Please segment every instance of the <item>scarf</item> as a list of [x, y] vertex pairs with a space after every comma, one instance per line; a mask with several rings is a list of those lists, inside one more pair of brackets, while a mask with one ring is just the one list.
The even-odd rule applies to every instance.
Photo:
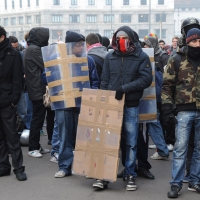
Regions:
[[98, 47], [103, 46], [99, 43], [94, 43], [96, 44], [91, 45], [87, 48], [87, 52], [91, 49], [95, 47]]

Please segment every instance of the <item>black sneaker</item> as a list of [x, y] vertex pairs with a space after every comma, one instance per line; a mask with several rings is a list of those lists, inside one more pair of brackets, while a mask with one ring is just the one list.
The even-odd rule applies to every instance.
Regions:
[[97, 179], [93, 184], [93, 188], [102, 189], [108, 188], [107, 187], [109, 182], [101, 180], [99, 180]]
[[189, 191], [193, 191], [199, 193], [200, 195], [200, 184], [196, 184], [192, 185], [193, 184], [189, 183], [188, 188]]
[[13, 172], [15, 173], [16, 177], [18, 180], [19, 181], [23, 181], [27, 180], [27, 177], [25, 173], [24, 174], [25, 168], [23, 165], [22, 167], [18, 169], [14, 169]]
[[117, 174], [117, 178], [123, 178], [125, 170], [124, 168], [120, 173]]
[[126, 183], [126, 190], [129, 191], [133, 191], [137, 189], [136, 183], [135, 182], [136, 178], [131, 175], [129, 175], [124, 179]]
[[168, 195], [169, 198], [177, 198], [180, 193], [178, 192], [182, 189], [177, 185], [171, 185], [171, 188], [167, 195]]

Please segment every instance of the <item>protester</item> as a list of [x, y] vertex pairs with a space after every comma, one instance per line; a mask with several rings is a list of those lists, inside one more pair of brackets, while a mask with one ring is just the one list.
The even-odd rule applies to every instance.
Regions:
[[[162, 106], [164, 119], [164, 123], [169, 126], [176, 123], [176, 142], [174, 147], [172, 165], [172, 175], [171, 188], [168, 194], [168, 198], [177, 198], [179, 194], [182, 187], [182, 183], [184, 176], [185, 164], [189, 140], [190, 133], [191, 133], [192, 126], [194, 123], [194, 150], [191, 163], [190, 170], [190, 175], [188, 189], [190, 191], [195, 191], [200, 194], [200, 166], [200, 159], [199, 161], [200, 153], [199, 145], [200, 141], [200, 116], [199, 112], [200, 106], [199, 102], [200, 96], [200, 78], [197, 69], [199, 65], [200, 61], [200, 29], [196, 28], [191, 28], [188, 32], [186, 36], [186, 40], [187, 48], [184, 48], [184, 51], [180, 51], [175, 54], [169, 61], [166, 69], [164, 73], [164, 78], [162, 92]], [[177, 118], [175, 118], [174, 113], [173, 106], [173, 102], [175, 102], [177, 115]]]
[[[123, 26], [118, 29], [115, 33], [112, 39], [112, 44], [114, 51], [109, 52], [105, 59], [101, 79], [101, 89], [108, 90], [113, 90], [117, 92], [115, 98], [120, 101], [125, 93], [125, 101], [123, 123], [122, 130], [126, 136], [126, 156], [125, 167], [124, 180], [126, 184], [126, 190], [136, 190], [136, 178], [137, 174], [135, 173], [136, 161], [137, 140], [138, 132], [138, 107], [140, 98], [142, 97], [143, 91], [146, 88], [151, 85], [152, 79], [152, 73], [151, 64], [148, 56], [142, 51], [141, 47], [135, 37], [132, 29], [127, 26]], [[107, 187], [107, 181], [97, 180], [93, 185], [94, 188], [103, 188]]]
[[23, 60], [24, 60], [25, 71], [27, 87], [29, 97], [32, 102], [33, 106], [33, 112], [31, 124], [30, 128], [29, 145], [29, 150], [28, 155], [32, 157], [42, 157], [42, 154], [51, 152], [47, 149], [45, 149], [39, 144], [40, 138], [40, 130], [42, 129], [46, 111], [46, 109], [43, 104], [43, 96], [46, 91], [46, 87], [42, 80], [41, 76], [44, 69], [44, 65], [41, 51], [41, 47], [48, 45], [49, 35], [49, 29], [40, 27], [32, 28], [29, 33], [27, 41], [28, 46], [24, 54]]
[[158, 44], [159, 42], [159, 47], [163, 50], [165, 45], [165, 41], [163, 40], [159, 40]]
[[6, 32], [4, 28], [0, 26], [0, 73], [0, 118], [0, 176], [5, 176], [10, 175], [11, 169], [11, 165], [9, 161], [9, 152], [12, 158], [12, 164], [14, 168], [13, 172], [15, 173], [16, 177], [19, 181], [23, 181], [27, 180], [27, 175], [24, 173], [25, 167], [21, 165], [23, 164], [23, 157], [21, 148], [18, 134], [16, 128], [16, 106], [20, 98], [22, 87], [22, 79], [20, 78], [22, 74], [22, 62], [21, 57], [19, 52], [13, 49], [11, 43], [7, 37], [6, 39]]

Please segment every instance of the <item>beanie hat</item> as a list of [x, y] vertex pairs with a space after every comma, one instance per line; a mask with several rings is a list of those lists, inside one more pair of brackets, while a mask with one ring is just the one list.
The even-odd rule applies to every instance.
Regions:
[[122, 31], [118, 31], [116, 35], [116, 37], [124, 36], [129, 38], [128, 34], [126, 32]]
[[200, 29], [197, 28], [193, 28], [189, 30], [186, 37], [186, 42], [187, 44], [193, 40], [198, 39], [200, 39]]
[[68, 31], [66, 32], [65, 43], [77, 42], [81, 40], [85, 41], [85, 39], [83, 35], [73, 31]]
[[156, 34], [152, 33], [149, 34], [144, 37], [144, 40], [148, 38], [149, 37], [153, 37], [158, 38], [158, 36]]

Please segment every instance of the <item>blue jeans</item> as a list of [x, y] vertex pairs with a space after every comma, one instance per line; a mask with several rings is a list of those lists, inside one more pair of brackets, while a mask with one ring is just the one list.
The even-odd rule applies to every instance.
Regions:
[[78, 122], [78, 117], [80, 110], [79, 108], [72, 108], [70, 109], [61, 110], [57, 110], [55, 111], [56, 115], [56, 119], [58, 124], [59, 137], [60, 139], [59, 156], [58, 160], [59, 170], [63, 171], [67, 174], [71, 173], [71, 167], [74, 155], [73, 154], [73, 150], [75, 142], [77, 128]]
[[160, 123], [159, 117], [160, 113], [158, 111], [157, 116], [157, 122], [152, 122], [147, 124], [148, 128], [148, 132], [150, 135], [153, 141], [157, 148], [158, 153], [160, 156], [167, 157], [169, 156], [169, 151], [167, 147], [166, 143], [164, 139], [163, 131], [162, 127]]
[[52, 143], [52, 147], [51, 154], [52, 155], [55, 153], [59, 153], [60, 140], [59, 137], [58, 124], [56, 120], [55, 119], [53, 133], [51, 143]]
[[26, 123], [25, 124], [26, 128], [30, 130], [31, 123], [32, 119], [33, 111], [33, 107], [32, 103], [29, 98], [28, 93], [25, 93], [26, 104], [27, 112], [26, 119]]
[[125, 171], [124, 176], [129, 175], [136, 177], [137, 175], [135, 172], [136, 162], [137, 144], [138, 132], [139, 120], [138, 107], [132, 107], [128, 108], [126, 107], [124, 108], [123, 125], [123, 133], [125, 134], [126, 146], [126, 150]]
[[192, 126], [194, 123], [194, 150], [191, 162], [190, 175], [189, 183], [194, 184], [200, 184], [200, 112], [196, 111], [184, 111], [178, 113], [177, 118], [178, 123], [176, 127], [175, 136], [176, 134], [176, 140], [173, 153], [172, 168], [172, 179], [174, 179], [170, 182], [171, 186], [173, 184], [180, 185], [178, 186], [182, 187], [182, 182], [184, 177], [185, 165], [188, 148], [189, 138]]
[[17, 104], [17, 112], [19, 116], [22, 120], [25, 125], [26, 123], [26, 119], [27, 111], [26, 107], [25, 94], [26, 93], [22, 92], [20, 98], [19, 102]]

